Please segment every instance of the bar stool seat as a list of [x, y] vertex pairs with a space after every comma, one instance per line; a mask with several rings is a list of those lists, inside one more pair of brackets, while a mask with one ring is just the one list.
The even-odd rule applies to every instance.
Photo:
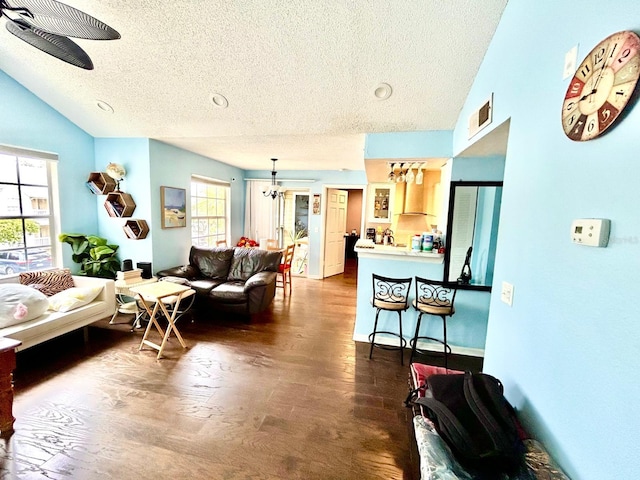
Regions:
[[[407, 340], [403, 337], [402, 328], [402, 312], [409, 308], [409, 294], [412, 278], [393, 278], [372, 274], [373, 284], [373, 295], [370, 301], [376, 312], [373, 332], [369, 335], [370, 349], [369, 357], [371, 360], [374, 347], [390, 350], [399, 350], [400, 354], [401, 364], [404, 364], [404, 349], [407, 345]], [[384, 311], [398, 312], [398, 331], [394, 332], [386, 330], [378, 330], [378, 323], [380, 312]], [[380, 334], [399, 338], [399, 343], [397, 346], [380, 343], [375, 341], [376, 335]]]
[[[443, 351], [445, 368], [448, 368], [448, 356], [451, 352], [451, 349], [447, 342], [447, 317], [453, 316], [455, 313], [454, 303], [457, 290], [456, 288], [446, 285], [442, 281], [430, 280], [416, 276], [416, 296], [412, 303], [413, 307], [419, 312], [414, 335], [410, 341], [411, 351], [410, 361], [412, 364], [415, 353], [427, 354], [427, 351], [416, 348], [419, 340], [430, 340], [443, 344]], [[438, 316], [442, 319], [443, 327], [443, 339], [427, 336], [420, 336], [420, 329], [423, 314]]]

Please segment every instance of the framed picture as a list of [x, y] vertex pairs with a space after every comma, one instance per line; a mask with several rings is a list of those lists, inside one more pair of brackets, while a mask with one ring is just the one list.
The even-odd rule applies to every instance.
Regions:
[[315, 215], [319, 215], [320, 213], [320, 195], [318, 194], [314, 194], [313, 197], [313, 214]]
[[165, 228], [186, 227], [186, 191], [185, 189], [162, 186], [160, 187], [161, 199], [161, 227]]

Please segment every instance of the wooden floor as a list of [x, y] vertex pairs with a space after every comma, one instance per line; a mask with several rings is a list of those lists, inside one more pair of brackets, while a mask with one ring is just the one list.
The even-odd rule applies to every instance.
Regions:
[[[408, 366], [400, 367], [397, 352], [375, 349], [373, 361], [368, 359], [368, 345], [352, 342], [355, 313], [356, 264], [350, 262], [345, 273], [322, 281], [294, 277], [293, 294], [285, 296], [279, 288], [271, 311], [255, 317], [251, 323], [213, 312], [198, 318], [195, 324], [181, 318], [179, 325], [189, 348], [184, 351], [174, 339], [165, 351], [167, 358], [157, 361], [153, 350], [138, 351], [142, 331], [130, 332], [129, 325], [108, 326], [108, 318], [89, 328], [89, 342], [84, 344], [81, 331], [19, 353], [15, 376], [15, 434], [0, 444], [2, 455], [0, 478], [95, 479], [342, 479], [413, 479], [415, 470], [410, 443], [410, 411], [402, 405], [407, 392]], [[451, 367], [479, 369], [479, 360], [453, 359]], [[130, 322], [130, 316], [119, 316], [118, 321]]]

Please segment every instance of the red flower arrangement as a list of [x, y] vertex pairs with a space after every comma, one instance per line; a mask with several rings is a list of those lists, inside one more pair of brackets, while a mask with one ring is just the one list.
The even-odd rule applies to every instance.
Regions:
[[236, 246], [241, 247], [247, 247], [247, 248], [251, 247], [255, 247], [259, 246], [258, 242], [248, 237], [241, 237]]

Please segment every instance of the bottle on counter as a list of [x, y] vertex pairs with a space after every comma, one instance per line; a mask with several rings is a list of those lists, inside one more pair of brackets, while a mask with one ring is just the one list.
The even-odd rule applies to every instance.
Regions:
[[422, 251], [425, 252], [431, 252], [433, 249], [433, 235], [429, 233], [425, 232], [422, 235]]
[[435, 228], [432, 232], [433, 236], [433, 245], [432, 250], [434, 253], [438, 252], [442, 241], [441, 235]]
[[420, 234], [415, 234], [412, 239], [411, 246], [412, 251], [420, 251], [422, 247], [422, 238]]
[[376, 231], [375, 238], [375, 243], [378, 244], [382, 244], [383, 242], [383, 232], [382, 227], [378, 226]]

